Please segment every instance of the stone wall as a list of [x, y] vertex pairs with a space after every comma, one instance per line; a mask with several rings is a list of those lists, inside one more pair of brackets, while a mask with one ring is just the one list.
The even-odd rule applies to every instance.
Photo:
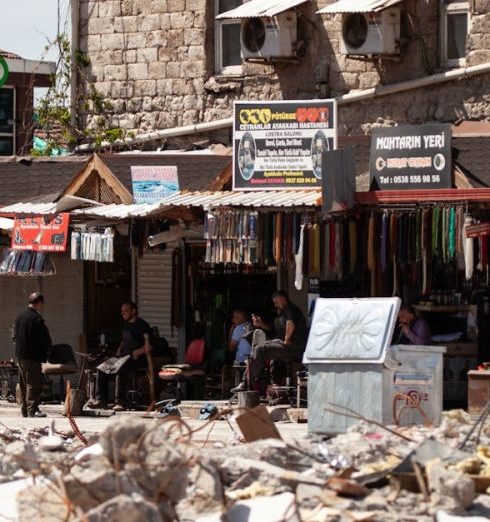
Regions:
[[[81, 88], [87, 90], [93, 87], [111, 102], [110, 124], [138, 133], [224, 118], [231, 115], [232, 103], [234, 99], [302, 99], [340, 95], [355, 89], [363, 89], [421, 77], [440, 71], [438, 37], [438, 2], [434, 0], [405, 0], [402, 28], [402, 53], [400, 59], [360, 60], [340, 55], [341, 15], [317, 15], [316, 10], [332, 2], [327, 0], [312, 1], [300, 7], [299, 28], [304, 43], [302, 56], [294, 63], [287, 62], [270, 65], [243, 63], [242, 74], [235, 76], [217, 75], [214, 70], [214, 9], [212, 0], [81, 0], [80, 48], [90, 59]], [[462, 81], [448, 83], [342, 107], [339, 112], [340, 134], [364, 134], [374, 125], [388, 125], [394, 122], [454, 121], [460, 118], [481, 119], [490, 117], [488, 89], [489, 74]], [[471, 34], [468, 39], [467, 64], [473, 65], [490, 61], [490, 0], [475, 0]], [[82, 114], [88, 126], [98, 122], [89, 111]], [[224, 141], [229, 140], [230, 133], [224, 132], [218, 137]]]

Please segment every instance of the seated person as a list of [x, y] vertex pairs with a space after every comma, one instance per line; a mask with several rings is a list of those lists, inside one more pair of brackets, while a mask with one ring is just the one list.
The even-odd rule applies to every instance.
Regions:
[[[266, 360], [292, 362], [300, 359], [305, 348], [306, 342], [306, 322], [304, 316], [297, 306], [291, 303], [287, 294], [283, 291], [278, 291], [273, 294], [272, 299], [277, 312], [273, 325], [266, 324], [260, 317], [252, 315], [253, 326], [272, 333], [274, 339], [257, 344], [253, 343], [250, 364], [249, 387], [254, 388], [261, 372], [265, 365]], [[247, 390], [246, 377], [242, 382], [235, 388], [230, 391], [233, 393]]]
[[400, 329], [399, 340], [398, 339], [399, 344], [412, 345], [430, 345], [431, 341], [431, 333], [428, 324], [424, 319], [417, 317], [416, 312], [413, 307], [406, 305], [402, 305], [398, 316]]
[[248, 317], [244, 310], [237, 308], [232, 312], [232, 323], [229, 336], [228, 349], [234, 356], [234, 365], [242, 365], [246, 363], [251, 353], [252, 349], [251, 345], [245, 337], [250, 331], [252, 326]]
[[[121, 314], [124, 320], [124, 324], [122, 332], [122, 339], [117, 352], [117, 357], [123, 357], [129, 355], [130, 359], [122, 366], [117, 374], [115, 405], [113, 409], [116, 411], [120, 411], [124, 410], [124, 405], [128, 383], [129, 375], [140, 369], [148, 367], [148, 359], [147, 355], [151, 353], [152, 349], [151, 342], [151, 329], [148, 323], [139, 317], [137, 313], [137, 306], [132, 302], [126, 302], [121, 307]], [[94, 408], [103, 407], [107, 402], [108, 397], [107, 392], [109, 375], [99, 371], [97, 372], [96, 393], [96, 401], [88, 405]]]

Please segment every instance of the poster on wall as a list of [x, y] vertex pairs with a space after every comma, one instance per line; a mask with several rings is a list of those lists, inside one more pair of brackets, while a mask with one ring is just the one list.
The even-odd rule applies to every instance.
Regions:
[[233, 190], [271, 190], [305, 188], [318, 189], [322, 188], [322, 162], [323, 152], [337, 148], [337, 115], [336, 100], [324, 100], [249, 102], [234, 102], [234, 147]]
[[443, 189], [452, 187], [451, 128], [451, 124], [427, 124], [423, 125], [405, 125], [387, 128], [378, 128], [373, 130], [371, 142], [370, 167], [371, 179], [376, 190], [431, 189]]
[[54, 216], [30, 217], [15, 219], [12, 235], [11, 248], [15, 250], [27, 250], [43, 252], [65, 252], [66, 248], [70, 215], [69, 213], [62, 213]]
[[162, 199], [178, 192], [179, 188], [178, 171], [177, 166], [131, 166], [131, 175], [134, 199], [137, 204], [150, 204], [155, 203]]

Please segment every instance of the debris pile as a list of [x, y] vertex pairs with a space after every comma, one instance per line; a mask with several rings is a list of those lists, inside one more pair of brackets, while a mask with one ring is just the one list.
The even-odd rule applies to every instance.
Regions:
[[[291, 443], [278, 439], [269, 439], [229, 446], [199, 446], [192, 442], [192, 431], [182, 419], [170, 418], [158, 422], [129, 417], [114, 420], [95, 443], [83, 448], [79, 443], [61, 435], [62, 447], [48, 452], [39, 441], [29, 442], [32, 433], [9, 434], [12, 440], [6, 442], [3, 432], [4, 454], [0, 470], [1, 480], [18, 478], [21, 473], [37, 475], [36, 483], [17, 495], [18, 520], [155, 522], [160, 521], [240, 522], [309, 521], [430, 521], [451, 522], [463, 515], [483, 520], [490, 518], [490, 496], [485, 493], [489, 486], [490, 424], [474, 432], [469, 418], [463, 412], [449, 412], [439, 428], [398, 428], [398, 434], [364, 422], [359, 423], [345, 434], [329, 439], [314, 437]], [[37, 438], [54, 436], [45, 431]]]

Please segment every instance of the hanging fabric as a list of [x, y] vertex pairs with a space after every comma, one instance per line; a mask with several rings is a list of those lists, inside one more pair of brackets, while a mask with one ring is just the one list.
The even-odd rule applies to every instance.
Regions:
[[314, 224], [311, 228], [311, 240], [313, 247], [311, 251], [311, 259], [310, 263], [311, 271], [308, 275], [313, 274], [318, 275], [321, 270], [320, 243], [320, 224]]
[[387, 249], [389, 228], [388, 217], [387, 212], [383, 212], [382, 217], [381, 224], [380, 247], [380, 262], [381, 272], [384, 273], [386, 272], [388, 263], [387, 262]]
[[368, 226], [368, 244], [367, 265], [369, 270], [373, 272], [375, 265], [375, 222], [374, 213], [371, 213], [369, 217]]
[[303, 257], [304, 237], [304, 233], [305, 225], [301, 225], [300, 229], [299, 240], [299, 244], [298, 249], [295, 255], [295, 269], [296, 267], [295, 276], [295, 287], [298, 291], [302, 289], [303, 281]]
[[465, 266], [465, 276], [467, 280], [471, 279], [473, 275], [474, 265], [474, 248], [473, 239], [467, 237], [467, 227], [471, 225], [472, 221], [471, 217], [467, 216], [464, 218], [463, 239], [464, 260]]

